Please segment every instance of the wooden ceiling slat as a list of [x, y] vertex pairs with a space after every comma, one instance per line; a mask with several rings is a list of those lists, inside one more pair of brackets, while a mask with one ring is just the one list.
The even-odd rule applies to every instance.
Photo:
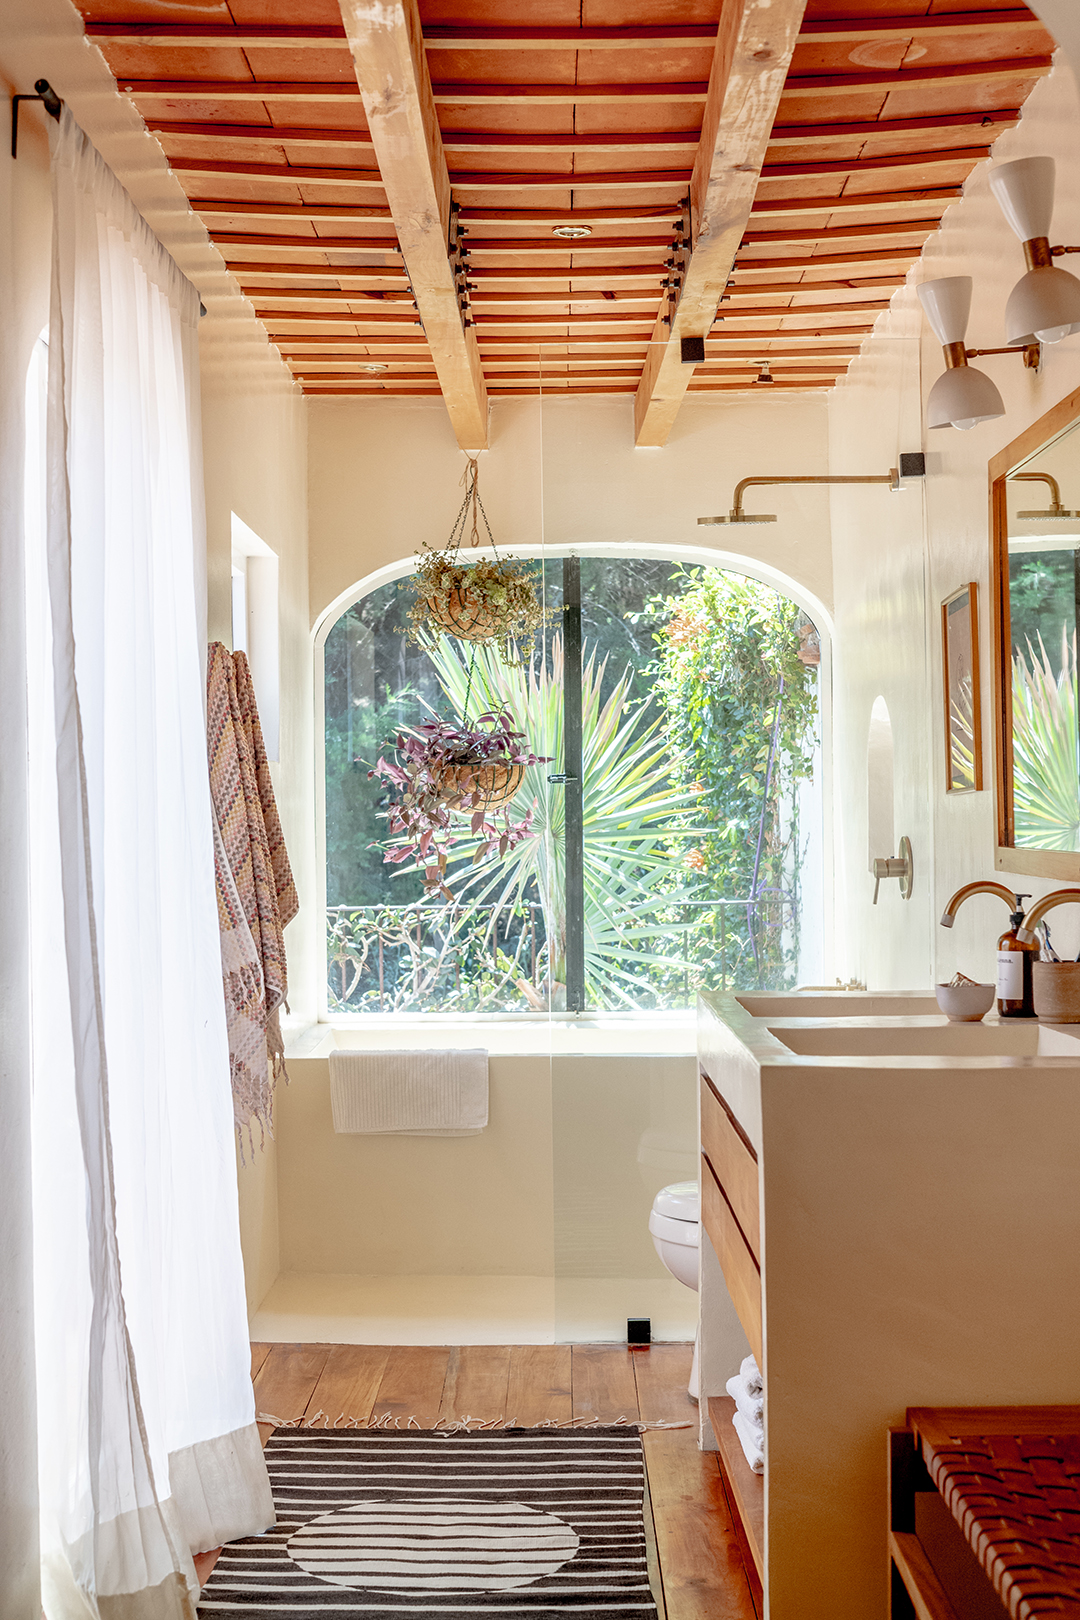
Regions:
[[296, 101], [313, 102], [361, 102], [359, 87], [352, 81], [311, 82], [303, 81], [273, 82], [268, 81], [199, 79], [194, 80], [136, 79], [121, 76], [118, 88], [137, 99], [166, 97], [172, 100], [210, 101], [283, 102]]
[[[598, 134], [578, 133], [444, 132], [443, 146], [447, 152], [492, 151], [568, 152], [631, 153], [696, 150], [698, 131], [687, 131]], [[265, 124], [220, 124], [213, 122], [163, 119], [150, 116], [144, 121], [154, 133], [190, 138], [223, 141], [250, 141], [280, 145], [329, 145], [373, 149], [369, 131]]]
[[[432, 90], [435, 103], [515, 106], [595, 104], [705, 103], [708, 87], [705, 83], [657, 81], [643, 84], [510, 85], [457, 82], [434, 84]], [[336, 102], [360, 99], [357, 86], [342, 82], [161, 79], [122, 78], [119, 88], [136, 99], [165, 97], [171, 100], [258, 102]]]
[[921, 246], [898, 247], [849, 252], [827, 252], [819, 254], [769, 258], [737, 258], [733, 269], [744, 272], [798, 268], [812, 268], [825, 265], [835, 266], [848, 264], [857, 265], [906, 259], [917, 259], [921, 254]]
[[885, 170], [946, 164], [973, 167], [989, 155], [992, 146], [984, 144], [964, 148], [862, 157], [849, 160], [810, 160], [803, 162], [768, 163], [763, 166], [761, 176], [762, 181], [793, 180], [829, 175], [859, 175]]
[[905, 220], [832, 227], [805, 227], [774, 231], [746, 231], [743, 240], [743, 246], [770, 244], [781, 245], [803, 241], [824, 242], [916, 234], [927, 235], [939, 228], [940, 217]]
[[211, 230], [209, 234], [212, 241], [220, 245], [248, 246], [258, 248], [272, 247], [284, 251], [323, 252], [348, 251], [353, 253], [376, 254], [400, 254], [395, 236], [385, 238], [296, 236]]
[[310, 166], [295, 166], [288, 164], [264, 164], [182, 158], [170, 158], [170, 167], [179, 175], [204, 176], [242, 176], [249, 179], [311, 184], [347, 185], [368, 190], [384, 191], [383, 178], [378, 168], [369, 169]]
[[[717, 29], [709, 24], [635, 27], [479, 27], [438, 24], [425, 28], [424, 47], [444, 51], [503, 51], [542, 50], [713, 49]], [[291, 49], [348, 47], [344, 30], [333, 25], [321, 26], [123, 23], [90, 21], [85, 25], [88, 37], [116, 45], [182, 49], [236, 47], [242, 49]], [[1006, 36], [1039, 23], [1025, 7], [993, 13], [968, 12], [890, 17], [845, 17], [806, 20], [799, 33], [799, 43], [855, 43], [972, 34]]]
[[[511, 228], [517, 224], [545, 223], [553, 227], [558, 224], [640, 224], [646, 221], [680, 222], [680, 216], [684, 213], [686, 200], [682, 198], [677, 205], [657, 204], [608, 208], [542, 209], [500, 209], [462, 203], [458, 217], [462, 224], [495, 224]], [[470, 246], [477, 246], [476, 240], [470, 236]], [[958, 195], [954, 188], [948, 195]]]
[[206, 198], [188, 198], [195, 213], [203, 217], [244, 216], [271, 218], [291, 218], [331, 222], [391, 220], [390, 207], [377, 205], [326, 203], [282, 203], [255, 201], [250, 199]]
[[[592, 241], [553, 241], [549, 238], [491, 241], [481, 239], [469, 240], [469, 256], [561, 256], [603, 253], [616, 256], [635, 252], [671, 253], [672, 236], [651, 237], [608, 237]], [[284, 251], [323, 252], [386, 253], [398, 251], [395, 239], [371, 239], [360, 237], [340, 237], [290, 236], [212, 230], [210, 234], [212, 240], [219, 244], [274, 248]], [[864, 230], [854, 229], [837, 235], [869, 234]], [[937, 220], [919, 224], [928, 229], [937, 228]], [[896, 226], [897, 233], [905, 227]]]
[[787, 214], [792, 215], [856, 210], [869, 212], [898, 206], [917, 207], [928, 201], [950, 201], [960, 198], [963, 194], [961, 185], [925, 187], [914, 190], [900, 190], [835, 197], [804, 197], [755, 200], [750, 218]]
[[910, 89], [937, 85], [947, 80], [950, 84], [973, 80], [983, 86], [999, 80], [1043, 76], [1051, 72], [1052, 56], [1033, 56], [1011, 59], [921, 67], [917, 64], [895, 71], [797, 75], [788, 76], [784, 96], [835, 96], [837, 91]]
[[[532, 173], [475, 173], [456, 171], [450, 173], [451, 185], [461, 189], [518, 194], [532, 190], [585, 191], [663, 189], [684, 190], [689, 181], [690, 169], [651, 171], [540, 174]], [[231, 161], [173, 158], [169, 164], [177, 174], [218, 176], [231, 175], [253, 179], [310, 184], [348, 185], [366, 189], [384, 190], [383, 180], [379, 169], [370, 169], [247, 163]]]

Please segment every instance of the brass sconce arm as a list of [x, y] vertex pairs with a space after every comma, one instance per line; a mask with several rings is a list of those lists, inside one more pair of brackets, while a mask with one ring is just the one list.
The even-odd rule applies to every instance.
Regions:
[[698, 525], [741, 524], [777, 522], [776, 514], [747, 514], [743, 507], [743, 496], [746, 489], [753, 486], [808, 485], [858, 485], [885, 484], [895, 493], [901, 487], [898, 469], [892, 468], [887, 475], [836, 475], [749, 477], [742, 480], [735, 487], [732, 510], [726, 515], [697, 518]]

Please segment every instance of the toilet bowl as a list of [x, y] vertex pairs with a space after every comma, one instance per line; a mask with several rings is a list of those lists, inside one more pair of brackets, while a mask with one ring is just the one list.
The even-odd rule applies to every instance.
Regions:
[[[700, 1193], [697, 1181], [674, 1183], [660, 1190], [654, 1200], [649, 1220], [649, 1229], [658, 1256], [671, 1275], [688, 1287], [697, 1290], [700, 1222]], [[696, 1340], [688, 1392], [693, 1400], [698, 1400], [698, 1348]]]

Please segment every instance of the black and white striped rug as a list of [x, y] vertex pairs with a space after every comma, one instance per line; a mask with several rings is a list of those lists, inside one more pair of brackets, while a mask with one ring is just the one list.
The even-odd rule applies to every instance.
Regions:
[[616, 1427], [577, 1431], [512, 1430], [465, 1433], [276, 1429], [265, 1448], [278, 1517], [275, 1531], [227, 1545], [203, 1590], [198, 1614], [320, 1620], [325, 1615], [374, 1617], [424, 1614], [452, 1620], [485, 1611], [504, 1617], [578, 1614], [597, 1619], [655, 1620], [657, 1613], [650, 1589], [643, 1512], [644, 1466], [641, 1438], [637, 1431]]

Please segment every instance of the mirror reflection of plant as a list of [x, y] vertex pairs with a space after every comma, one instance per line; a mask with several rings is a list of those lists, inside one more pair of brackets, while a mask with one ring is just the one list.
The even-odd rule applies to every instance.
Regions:
[[[782, 985], [797, 959], [800, 871], [803, 854], [798, 823], [798, 784], [812, 780], [818, 711], [816, 670], [800, 661], [800, 622], [805, 618], [796, 604], [756, 580], [715, 569], [678, 570], [672, 591], [651, 601], [644, 616], [653, 620], [657, 655], [652, 669], [657, 694], [664, 704], [676, 779], [700, 789], [694, 817], [706, 827], [689, 856], [713, 896], [747, 900], [741, 943], [755, 959], [759, 984]], [[731, 949], [727, 915], [714, 947], [717, 953]], [[714, 954], [714, 971], [722, 964]]]
[[383, 861], [398, 865], [411, 857], [422, 876], [426, 891], [453, 900], [446, 878], [450, 850], [461, 838], [460, 824], [453, 817], [469, 818], [470, 838], [482, 856], [506, 854], [528, 836], [532, 821], [531, 809], [514, 821], [509, 814], [513, 791], [529, 767], [548, 762], [535, 755], [525, 743], [525, 733], [515, 730], [511, 713], [504, 707], [479, 716], [474, 723], [433, 719], [399, 732], [396, 738], [397, 761], [380, 757], [368, 775], [386, 780], [393, 791], [387, 810], [378, 813], [387, 820], [389, 837]]
[[[600, 701], [606, 661], [586, 652], [582, 674], [582, 717], [586, 991], [589, 1004], [604, 1007], [685, 1004], [685, 978], [693, 965], [679, 946], [694, 922], [683, 903], [693, 897], [683, 853], [685, 841], [698, 835], [694, 827], [675, 828], [676, 819], [693, 809], [693, 789], [674, 787], [669, 776], [670, 747], [660, 718], [649, 721], [628, 695], [632, 671], [626, 670], [605, 701]], [[528, 769], [514, 802], [534, 815], [529, 834], [502, 858], [464, 840], [455, 852], [453, 881], [458, 897], [497, 907], [538, 900], [548, 921], [551, 958], [545, 978], [519, 983], [530, 1006], [559, 1005], [565, 978], [565, 790], [539, 764]], [[563, 652], [561, 635], [551, 639], [549, 660], [538, 654], [514, 667], [502, 666], [491, 648], [478, 648], [473, 682], [490, 704], [527, 716], [532, 737], [558, 760], [563, 752]], [[427, 649], [450, 702], [461, 713], [469, 688], [469, 672], [461, 650], [444, 640]], [[458, 877], [457, 861], [473, 866]]]
[[1039, 636], [1038, 649], [1029, 641], [1026, 654], [1018, 649], [1014, 654], [1012, 689], [1013, 725], [1013, 793], [1016, 846], [1069, 851], [1080, 849], [1080, 763], [1078, 759], [1077, 638], [1063, 626], [1056, 668]]

